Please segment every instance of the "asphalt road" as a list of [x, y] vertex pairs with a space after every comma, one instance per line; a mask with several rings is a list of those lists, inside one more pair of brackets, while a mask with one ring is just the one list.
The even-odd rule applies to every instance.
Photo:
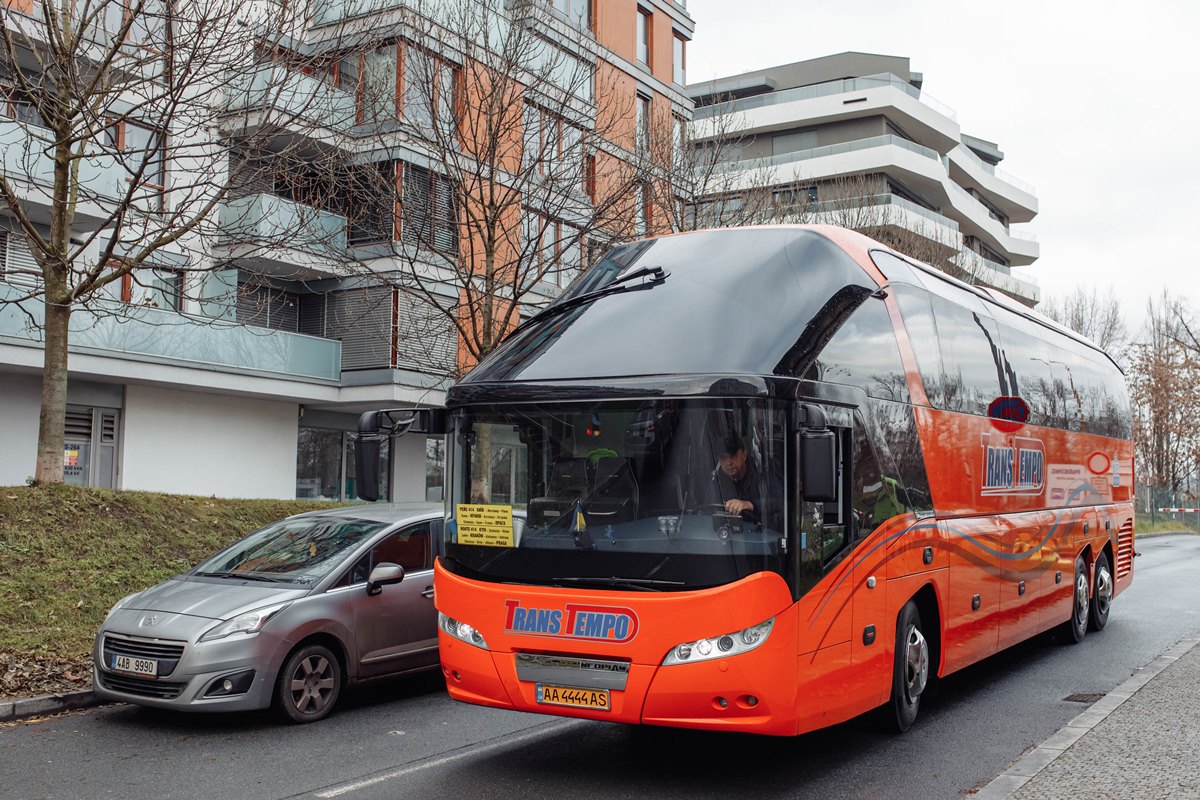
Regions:
[[1054, 733], [1086, 706], [1063, 699], [1071, 694], [1107, 692], [1177, 641], [1200, 630], [1200, 537], [1172, 536], [1139, 541], [1134, 586], [1116, 600], [1107, 629], [1076, 646], [1062, 646], [1046, 636], [1024, 643], [943, 681], [914, 728], [902, 736], [884, 733], [871, 715], [793, 740], [638, 728], [490, 710], [451, 703], [434, 676], [381, 684], [350, 696], [348, 704], [324, 723], [286, 728], [261, 715], [208, 716], [173, 714], [126, 706], [110, 706], [0, 729], [0, 799], [119, 800], [330, 798], [373, 800], [408, 798], [678, 798], [682, 800], [751, 795], [755, 798], [956, 798], [995, 776], [1020, 754]]

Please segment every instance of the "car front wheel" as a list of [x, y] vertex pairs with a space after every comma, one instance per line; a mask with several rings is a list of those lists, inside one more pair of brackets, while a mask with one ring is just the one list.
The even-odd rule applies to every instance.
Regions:
[[327, 648], [321, 645], [312, 644], [298, 649], [287, 660], [278, 677], [275, 694], [275, 709], [280, 717], [288, 722], [300, 724], [320, 720], [331, 712], [339, 696], [342, 682], [341, 667], [335, 655]]

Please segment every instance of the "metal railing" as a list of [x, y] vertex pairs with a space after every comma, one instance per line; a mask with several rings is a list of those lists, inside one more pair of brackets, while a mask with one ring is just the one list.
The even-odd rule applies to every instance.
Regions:
[[966, 145], [962, 145], [958, 148], [969, 159], [985, 171], [1003, 181], [1031, 195], [1036, 195], [1036, 188], [1031, 184], [1022, 180], [984, 160]]
[[892, 134], [887, 134], [875, 137], [785, 153], [769, 157], [728, 162], [718, 167], [723, 170], [741, 170], [762, 167], [778, 166], [794, 162], [887, 146], [897, 146], [924, 157], [940, 162], [940, 155], [932, 149]]

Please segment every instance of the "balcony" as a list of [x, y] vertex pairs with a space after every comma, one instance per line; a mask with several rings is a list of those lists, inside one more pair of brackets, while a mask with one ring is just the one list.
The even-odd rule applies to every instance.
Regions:
[[246, 120], [251, 127], [269, 124], [288, 129], [299, 127], [312, 139], [319, 133], [346, 132], [357, 123], [357, 103], [354, 94], [335, 87], [320, 79], [281, 67], [263, 67], [253, 72], [234, 76], [226, 104], [227, 112], [262, 114], [260, 118]]
[[[0, 160], [5, 178], [10, 181], [35, 221], [48, 225], [53, 204], [54, 160], [49, 151], [54, 136], [48, 129], [29, 123], [0, 117]], [[74, 220], [78, 227], [100, 226], [107, 218], [107, 213], [124, 193], [124, 170], [110, 159], [106, 161], [85, 157], [79, 161], [78, 185], [79, 201]]]
[[255, 194], [232, 199], [222, 206], [219, 217], [220, 236], [218, 243], [227, 257], [235, 258], [264, 272], [285, 278], [302, 278], [325, 277], [344, 274], [347, 261], [347, 219], [343, 216], [324, 211], [269, 194]]
[[[207, 370], [267, 373], [299, 380], [337, 381], [340, 377], [341, 343], [333, 340], [218, 321], [155, 308], [131, 306], [111, 301], [96, 301], [91, 308], [75, 309], [70, 320], [70, 351], [141, 361], [152, 361]], [[8, 302], [24, 295], [13, 287], [0, 282], [0, 339], [41, 346], [44, 311], [42, 300], [23, 301], [20, 305]]]

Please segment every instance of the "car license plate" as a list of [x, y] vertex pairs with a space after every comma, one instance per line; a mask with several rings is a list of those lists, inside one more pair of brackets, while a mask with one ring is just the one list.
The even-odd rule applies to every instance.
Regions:
[[610, 707], [610, 690], [598, 690], [575, 687], [552, 685], [539, 683], [535, 686], [537, 703], [609, 711]]
[[116, 671], [124, 672], [153, 677], [157, 677], [158, 671], [158, 661], [150, 659], [135, 658], [127, 656], [112, 656], [112, 669]]

